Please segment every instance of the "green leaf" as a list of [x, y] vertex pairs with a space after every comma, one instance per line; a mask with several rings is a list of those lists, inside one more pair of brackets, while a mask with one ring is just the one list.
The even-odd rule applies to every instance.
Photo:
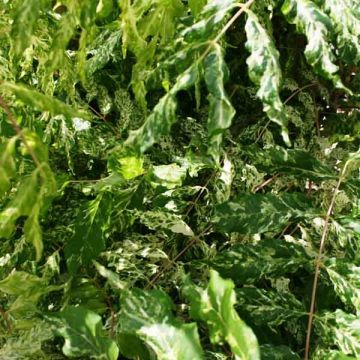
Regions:
[[321, 337], [321, 342], [331, 347], [336, 346], [346, 355], [351, 355], [357, 358], [360, 358], [360, 320], [358, 316], [346, 313], [339, 309], [334, 312], [328, 312], [321, 314], [315, 322], [316, 329]]
[[125, 338], [129, 335], [135, 335], [146, 343], [156, 354], [159, 360], [203, 359], [196, 323], [184, 324], [177, 320], [172, 313], [172, 303], [170, 298], [163, 291], [155, 290], [145, 292], [139, 289], [135, 289], [122, 294], [121, 300], [121, 309], [120, 316], [121, 320], [118, 324], [118, 332], [119, 336]]
[[286, 174], [290, 174], [307, 179], [315, 180], [333, 180], [337, 178], [337, 174], [330, 168], [307, 152], [296, 149], [285, 149], [278, 146], [265, 149], [261, 149], [256, 146], [252, 146], [246, 152], [247, 156], [252, 160], [259, 170], [270, 172], [277, 172]]
[[176, 188], [181, 186], [186, 176], [187, 171], [185, 166], [180, 166], [174, 163], [173, 164], [153, 166], [150, 172], [147, 177], [149, 181], [154, 187], [161, 186], [170, 189]]
[[9, 140], [3, 145], [1, 143], [0, 148], [0, 199], [9, 188], [12, 177], [15, 175], [16, 166], [15, 161], [15, 145], [18, 137], [14, 137]]
[[356, 17], [354, 9], [350, 8], [346, 1], [342, 0], [321, 0], [320, 3], [323, 7], [325, 11], [333, 21], [337, 35], [337, 47], [339, 51], [339, 55], [348, 63], [352, 63], [356, 64], [360, 62], [360, 19]]
[[179, 76], [178, 77], [175, 84], [169, 92], [164, 96], [160, 100], [146, 120], [144, 124], [136, 131], [131, 131], [129, 137], [124, 144], [137, 153], [143, 153], [155, 143], [170, 132], [171, 127], [176, 120], [176, 113], [175, 113], [177, 106], [176, 95], [179, 91], [187, 89], [196, 83], [198, 76], [198, 71], [197, 66], [192, 66]]
[[243, 285], [248, 285], [253, 284], [262, 279], [272, 279], [280, 277], [287, 273], [293, 273], [302, 268], [311, 267], [312, 261], [312, 257], [302, 245], [281, 240], [271, 239], [265, 239], [254, 244], [246, 243], [233, 245], [229, 249], [225, 249], [216, 255], [216, 256], [209, 264], [221, 273], [222, 276], [233, 278], [236, 284]]
[[207, 0], [189, 0], [188, 3], [192, 13], [194, 17], [197, 17], [199, 13], [200, 13], [204, 6], [207, 2]]
[[37, 22], [41, 11], [43, 10], [49, 5], [50, 1], [46, 0], [29, 0], [24, 2], [20, 2], [20, 5], [15, 8], [14, 20], [11, 29], [12, 46], [15, 56], [19, 56], [23, 55], [24, 50], [30, 46], [32, 42], [32, 37], [34, 33]]
[[129, 156], [131, 157], [123, 157], [119, 159], [118, 160], [120, 166], [119, 167], [119, 172], [123, 177], [125, 180], [129, 180], [139, 176], [143, 174], [144, 173], [143, 164], [143, 160], [142, 158], [138, 158], [134, 156]]
[[63, 311], [56, 314], [56, 318], [50, 319], [52, 321], [57, 325], [57, 333], [65, 338], [65, 343], [62, 349], [64, 354], [69, 357], [89, 356], [91, 358], [107, 360], [117, 360], [119, 351], [116, 343], [105, 335], [102, 329], [102, 324], [101, 317], [97, 314], [84, 308], [80, 307], [69, 306]]
[[68, 268], [70, 273], [75, 276], [78, 268], [83, 265], [87, 265], [101, 253], [105, 248], [105, 232], [109, 225], [109, 218], [112, 207], [112, 197], [110, 193], [102, 192], [101, 191], [95, 199], [87, 203], [80, 209], [79, 214], [76, 220], [76, 225], [74, 234], [67, 243], [64, 250]]
[[247, 60], [247, 64], [249, 69], [249, 77], [259, 88], [257, 96], [262, 102], [266, 113], [271, 121], [278, 124], [281, 128], [281, 132], [284, 142], [290, 146], [290, 141], [287, 128], [288, 118], [285, 112], [284, 106], [280, 98], [281, 72], [279, 61], [279, 53], [276, 48], [273, 41], [262, 26], [254, 13], [248, 10], [247, 13], [248, 17], [245, 27], [247, 38], [246, 47], [251, 55]]
[[248, 314], [253, 323], [261, 327], [268, 326], [275, 331], [282, 324], [287, 323], [295, 319], [307, 318], [307, 310], [303, 304], [290, 292], [286, 291], [281, 292], [272, 290], [269, 291], [253, 287], [244, 287], [237, 290], [236, 293], [238, 300], [238, 308], [243, 313]]
[[268, 344], [265, 344], [260, 346], [261, 359], [264, 360], [299, 360], [301, 359], [299, 355], [298, 355], [289, 348], [283, 345], [276, 346]]
[[166, 212], [156, 211], [147, 211], [139, 213], [140, 221], [150, 229], [155, 230], [166, 230], [170, 231], [174, 233], [181, 234], [187, 236], [194, 236], [194, 234], [190, 227], [183, 221], [181, 216], [174, 214]]
[[48, 96], [20, 84], [6, 83], [2, 83], [1, 86], [6, 90], [14, 94], [15, 97], [20, 100], [25, 104], [32, 107], [36, 108], [37, 110], [50, 112], [53, 115], [62, 114], [70, 118], [75, 117], [85, 118], [89, 118], [89, 115], [84, 111], [74, 109], [68, 105], [53, 97]]
[[189, 300], [191, 305], [190, 310], [190, 314], [193, 319], [204, 321], [208, 327], [210, 335], [210, 339], [213, 344], [221, 344], [225, 341], [228, 343], [236, 359], [249, 359], [253, 360], [260, 359], [260, 355], [257, 340], [253, 332], [239, 317], [234, 308], [236, 301], [233, 281], [222, 279], [216, 271], [211, 270], [209, 284], [206, 289], [200, 289], [187, 280], [183, 290], [185, 295]]
[[324, 267], [327, 272], [334, 287], [335, 291], [344, 303], [348, 306], [353, 307], [360, 315], [360, 267], [343, 260], [332, 258], [334, 259], [329, 259], [324, 263]]
[[225, 92], [224, 85], [228, 77], [228, 69], [223, 58], [222, 49], [219, 44], [214, 44], [212, 51], [207, 56], [204, 61], [205, 75], [205, 80], [209, 93], [208, 97], [210, 105], [208, 123], [209, 147], [208, 152], [218, 160], [220, 155], [220, 148], [222, 140], [222, 135], [225, 130], [230, 127], [233, 118], [235, 114], [235, 110], [231, 104]]
[[308, 198], [300, 193], [282, 193], [277, 196], [272, 194], [240, 194], [234, 199], [216, 206], [212, 221], [218, 229], [228, 232], [236, 232], [244, 234], [256, 234], [274, 230], [278, 230], [289, 221], [314, 216], [314, 212]]
[[90, 54], [93, 56], [88, 60], [86, 61], [85, 68], [85, 72], [89, 78], [92, 75], [98, 70], [102, 69], [114, 56], [115, 48], [120, 44], [121, 40], [121, 31], [105, 31], [104, 33], [100, 34], [98, 39], [95, 41], [99, 43], [99, 46], [90, 51]]
[[31, 212], [29, 216], [26, 220], [24, 226], [24, 233], [27, 241], [33, 245], [35, 249], [36, 253], [36, 260], [39, 261], [43, 252], [42, 232], [39, 221], [41, 200], [40, 196], [37, 201], [32, 208]]
[[335, 58], [333, 54], [330, 39], [332, 28], [332, 23], [328, 16], [323, 12], [310, 0], [285, 0], [281, 9], [286, 18], [291, 24], [295, 24], [298, 31], [306, 35], [308, 42], [304, 52], [307, 61], [319, 75], [331, 81], [337, 88], [346, 89], [337, 73], [339, 68], [334, 62]]
[[126, 284], [122, 281], [119, 278], [118, 274], [108, 269], [102, 265], [95, 261], [93, 261], [94, 264], [97, 270], [102, 277], [106, 278], [110, 285], [114, 290], [121, 290], [125, 289]]
[[356, 358], [351, 356], [347, 356], [347, 355], [339, 351], [333, 350], [324, 349], [318, 348], [315, 352], [312, 358], [315, 360], [356, 360]]

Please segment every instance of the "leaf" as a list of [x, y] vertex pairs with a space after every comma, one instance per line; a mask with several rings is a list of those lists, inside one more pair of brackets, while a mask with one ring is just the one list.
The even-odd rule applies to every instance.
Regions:
[[356, 360], [356, 358], [349, 356], [348, 356], [341, 352], [340, 351], [324, 349], [318, 348], [320, 349], [317, 349], [312, 358], [315, 360]]
[[53, 97], [48, 96], [20, 84], [2, 83], [1, 86], [6, 90], [14, 94], [14, 96], [20, 100], [25, 104], [32, 107], [36, 108], [37, 110], [50, 112], [53, 115], [62, 114], [70, 118], [75, 117], [85, 118], [89, 118], [89, 116], [86, 112], [79, 110], [74, 109], [68, 105], [64, 103]]
[[301, 193], [282, 193], [277, 196], [272, 194], [240, 194], [234, 199], [216, 206], [212, 221], [218, 229], [228, 232], [236, 232], [244, 234], [256, 234], [274, 230], [278, 230], [290, 220], [305, 218], [314, 216], [314, 211], [309, 202], [309, 199]]
[[346, 313], [339, 309], [334, 312], [327, 312], [322, 314], [315, 323], [315, 326], [321, 337], [321, 342], [331, 347], [336, 346], [346, 355], [351, 355], [357, 358], [360, 358], [360, 320], [358, 316]]
[[103, 68], [110, 60], [114, 55], [116, 47], [120, 44], [121, 40], [121, 31], [110, 31], [108, 30], [101, 34], [97, 40], [100, 45], [89, 52], [92, 57], [86, 61], [85, 68], [85, 72], [88, 77], [92, 75], [97, 71]]
[[269, 290], [269, 291], [253, 287], [244, 287], [237, 290], [236, 293], [238, 300], [238, 308], [243, 313], [248, 314], [253, 323], [261, 327], [268, 326], [275, 331], [280, 325], [288, 323], [295, 319], [304, 319], [307, 315], [307, 310], [303, 304], [290, 292], [284, 292]]
[[[182, 32], [182, 36], [184, 37], [185, 41], [194, 43], [208, 40], [212, 39], [217, 33], [230, 14], [230, 11], [235, 8], [237, 4], [235, 0], [209, 0], [202, 10], [198, 17], [200, 19], [196, 23], [188, 27]], [[200, 3], [204, 0], [200, 0], [198, 2]]]
[[294, 149], [285, 149], [278, 146], [265, 149], [261, 149], [257, 146], [249, 147], [246, 153], [254, 163], [259, 170], [270, 172], [277, 172], [294, 175], [298, 177], [314, 180], [333, 180], [337, 178], [337, 174], [333, 170], [317, 159], [309, 153], [302, 150]]
[[249, 359], [253, 360], [260, 359], [260, 355], [257, 340], [253, 332], [239, 317], [234, 308], [236, 300], [233, 281], [222, 279], [216, 271], [211, 270], [209, 284], [206, 289], [201, 289], [193, 285], [187, 278], [183, 291], [185, 296], [190, 302], [190, 316], [194, 319], [204, 321], [207, 325], [210, 335], [210, 339], [213, 344], [221, 344], [225, 341], [228, 343], [236, 359]]
[[102, 265], [95, 261], [93, 261], [94, 264], [97, 270], [101, 276], [107, 279], [111, 287], [115, 290], [124, 290], [126, 285], [123, 281], [120, 280], [118, 274], [108, 269]]
[[337, 47], [339, 51], [339, 55], [348, 63], [352, 63], [356, 64], [360, 62], [360, 19], [356, 17], [354, 9], [350, 8], [346, 1], [342, 0], [322, 0], [320, 2], [328, 16], [333, 20], [337, 37]]
[[146, 211], [139, 213], [140, 221], [150, 229], [155, 230], [169, 230], [169, 231], [187, 236], [194, 236], [194, 234], [190, 227], [183, 221], [181, 216], [174, 214], [166, 212], [156, 211]]
[[144, 173], [143, 164], [143, 159], [132, 156], [133, 157], [125, 157], [118, 159], [118, 161], [120, 165], [119, 172], [123, 177], [125, 180], [129, 180], [137, 177], [143, 174]]
[[10, 182], [12, 178], [15, 174], [16, 167], [15, 160], [15, 145], [18, 137], [13, 137], [4, 144], [0, 146], [0, 199], [10, 187]]
[[208, 2], [205, 0], [189, 0], [188, 3], [192, 13], [194, 17], [197, 17], [198, 15], [206, 4]]
[[197, 80], [198, 74], [197, 66], [192, 66], [180, 75], [178, 77], [175, 84], [169, 92], [162, 97], [151, 113], [146, 119], [143, 125], [137, 131], [131, 131], [129, 136], [124, 145], [139, 154], [143, 153], [155, 143], [170, 132], [171, 127], [176, 120], [176, 116], [175, 112], [177, 107], [176, 95], [179, 91], [187, 89], [195, 84]]
[[261, 359], [264, 360], [299, 360], [301, 359], [299, 355], [298, 355], [289, 348], [283, 345], [276, 346], [268, 344], [265, 344], [260, 346]]
[[327, 272], [334, 287], [335, 291], [341, 299], [346, 305], [354, 308], [357, 312], [357, 314], [360, 314], [360, 267], [343, 260], [333, 258], [328, 260], [324, 263], [324, 267]]
[[117, 360], [119, 351], [115, 342], [104, 335], [102, 328], [102, 324], [101, 317], [97, 314], [82, 307], [68, 306], [66, 309], [56, 314], [56, 317], [49, 319], [57, 325], [57, 333], [65, 338], [65, 343], [62, 349], [64, 354], [65, 355], [70, 357], [89, 356], [90, 358], [112, 360]]
[[174, 163], [173, 164], [153, 166], [147, 178], [154, 187], [159, 186], [164, 187], [168, 189], [173, 189], [181, 186], [186, 176], [187, 171], [185, 166], [180, 166]]
[[110, 193], [101, 192], [95, 199], [87, 203], [80, 209], [79, 214], [76, 220], [76, 225], [74, 234], [65, 246], [65, 256], [70, 274], [75, 275], [79, 267], [82, 266], [87, 265], [101, 253], [105, 248], [105, 231], [108, 227], [109, 218], [112, 207], [112, 198]]
[[243, 285], [248, 285], [253, 284], [262, 279], [272, 279], [280, 277], [288, 273], [292, 273], [312, 265], [312, 256], [310, 256], [302, 245], [281, 240], [271, 239], [265, 239], [254, 244], [248, 243], [236, 244], [220, 252], [216, 256], [210, 263], [222, 276], [231, 278], [236, 284]]
[[205, 80], [209, 93], [208, 97], [210, 105], [208, 123], [208, 133], [210, 140], [208, 152], [216, 159], [218, 159], [220, 155], [220, 148], [222, 140], [222, 135], [225, 130], [230, 127], [233, 118], [235, 114], [235, 110], [231, 104], [225, 92], [224, 85], [228, 77], [228, 69], [224, 61], [221, 46], [215, 43], [213, 49], [204, 60], [205, 76]]
[[260, 23], [258, 19], [254, 13], [249, 10], [247, 12], [248, 17], [245, 27], [247, 38], [246, 47], [251, 55], [247, 60], [247, 64], [249, 69], [249, 78], [260, 88], [257, 92], [257, 96], [262, 102], [266, 113], [271, 121], [278, 124], [281, 128], [281, 132], [284, 142], [290, 146], [290, 141], [287, 128], [288, 118], [280, 97], [281, 71], [279, 61], [279, 54], [272, 40]]
[[285, 0], [281, 10], [289, 22], [296, 25], [298, 31], [306, 35], [308, 42], [304, 53], [308, 63], [310, 64], [319, 75], [333, 82], [334, 86], [341, 89], [346, 89], [337, 73], [339, 68], [334, 63], [335, 58], [332, 51], [332, 47], [329, 40], [332, 29], [332, 23], [328, 16], [319, 9], [312, 1], [306, 0]]
[[122, 307], [120, 314], [121, 321], [118, 325], [118, 332], [121, 338], [130, 335], [135, 335], [146, 343], [156, 354], [159, 360], [203, 359], [196, 323], [184, 324], [175, 318], [171, 311], [172, 303], [169, 297], [161, 291], [157, 290], [146, 292], [139, 289], [134, 289], [123, 294], [121, 300]]
[[45, 9], [50, 3], [48, 0], [30, 0], [18, 3], [21, 4], [15, 8], [14, 20], [11, 29], [12, 46], [15, 56], [19, 56], [23, 55], [24, 50], [30, 46], [33, 34], [41, 11]]
[[9, 294], [18, 296], [23, 295], [27, 295], [29, 296], [43, 286], [43, 280], [37, 276], [24, 272], [20, 271], [16, 271], [0, 282], [0, 291]]
[[43, 251], [42, 233], [39, 221], [41, 200], [40, 196], [37, 201], [33, 207], [30, 215], [25, 222], [24, 227], [24, 233], [27, 240], [30, 243], [34, 246], [36, 253], [36, 259], [38, 262], [41, 258]]

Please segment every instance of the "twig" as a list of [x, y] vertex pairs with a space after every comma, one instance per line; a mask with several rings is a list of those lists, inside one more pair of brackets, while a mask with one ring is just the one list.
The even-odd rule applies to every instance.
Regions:
[[259, 185], [255, 187], [254, 192], [255, 193], [257, 192], [266, 186], [271, 182], [277, 178], [278, 176], [278, 174], [275, 174], [275, 175], [266, 180]]
[[149, 283], [145, 288], [145, 290], [147, 290], [153, 287], [159, 278], [163, 275], [165, 271], [169, 270], [176, 262], [179, 258], [187, 252], [201, 237], [205, 235], [206, 232], [210, 230], [211, 226], [212, 225], [208, 225], [201, 233], [200, 235], [196, 236], [193, 237], [189, 242], [174, 258], [169, 261], [167, 265], [160, 270]]
[[316, 297], [318, 281], [320, 270], [325, 244], [327, 238], [329, 227], [330, 218], [334, 207], [336, 198], [345, 173], [348, 161], [344, 166], [342, 171], [340, 175], [336, 186], [329, 206], [326, 214], [324, 226], [321, 238], [320, 243], [318, 254], [316, 260], [315, 272], [314, 277], [312, 291], [310, 307], [308, 321], [306, 339], [305, 351], [304, 360], [309, 360], [310, 345], [312, 328], [312, 324], [314, 316]]

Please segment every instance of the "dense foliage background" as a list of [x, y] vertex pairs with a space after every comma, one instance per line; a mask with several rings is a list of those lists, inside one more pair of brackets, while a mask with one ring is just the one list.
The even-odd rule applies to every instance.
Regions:
[[29, 359], [161, 359], [165, 360], [228, 359], [360, 359], [360, 220], [359, 142], [360, 86], [360, 13], [358, 0], [250, 0], [244, 4], [231, 0], [12, 0], [0, 0], [0, 356], [2, 360]]

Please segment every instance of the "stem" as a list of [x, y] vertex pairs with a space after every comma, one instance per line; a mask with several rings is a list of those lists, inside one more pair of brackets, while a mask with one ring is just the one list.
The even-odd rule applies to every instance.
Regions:
[[315, 307], [317, 288], [320, 271], [321, 263], [329, 228], [330, 218], [334, 208], [336, 198], [341, 184], [343, 180], [348, 162], [344, 166], [342, 172], [341, 172], [336, 186], [329, 206], [326, 214], [324, 226], [320, 242], [320, 246], [316, 260], [315, 272], [314, 276], [309, 314], [308, 321], [306, 339], [305, 351], [304, 360], [309, 360], [310, 345], [312, 329], [312, 324], [314, 316], [315, 311]]

